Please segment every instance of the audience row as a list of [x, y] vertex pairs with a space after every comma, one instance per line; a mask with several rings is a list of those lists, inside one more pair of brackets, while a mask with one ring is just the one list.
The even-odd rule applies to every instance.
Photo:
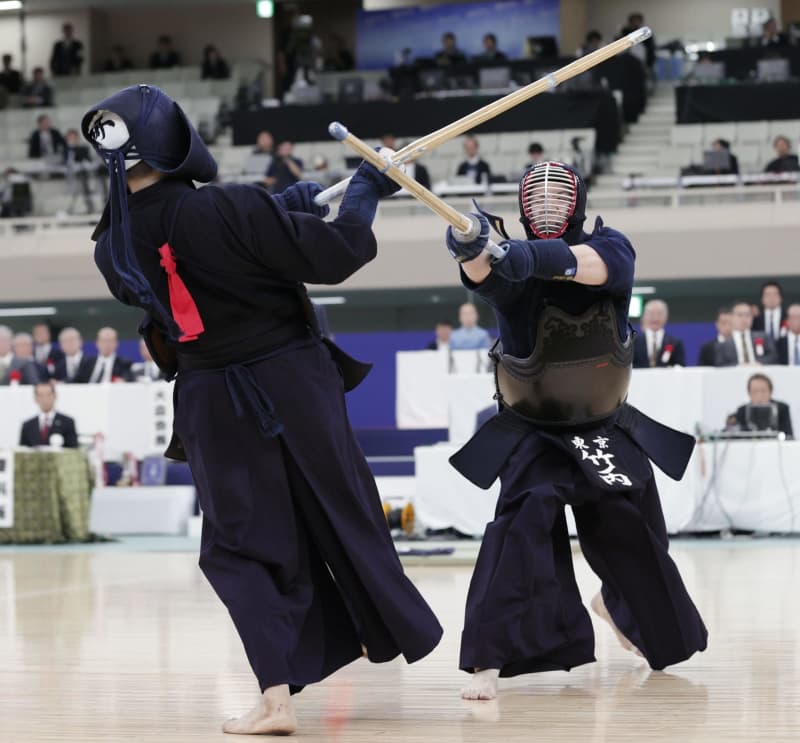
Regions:
[[9, 327], [0, 324], [0, 386], [18, 384], [36, 384], [52, 380], [68, 383], [86, 383], [90, 384], [162, 379], [161, 372], [152, 360], [144, 342], [140, 342], [139, 350], [142, 361], [134, 363], [117, 355], [119, 344], [117, 332], [113, 328], [103, 327], [98, 331], [95, 343], [97, 350], [97, 355], [84, 355], [82, 335], [74, 328], [66, 327], [58, 335], [58, 346], [52, 342], [50, 327], [45, 323], [37, 323], [30, 334], [26, 332], [13, 333]]

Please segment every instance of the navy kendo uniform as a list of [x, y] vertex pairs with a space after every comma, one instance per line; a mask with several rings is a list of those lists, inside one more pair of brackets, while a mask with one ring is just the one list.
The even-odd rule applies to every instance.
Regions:
[[[300, 182], [274, 197], [254, 185], [207, 186], [196, 191], [191, 181], [211, 181], [217, 165], [180, 108], [156, 87], [134, 86], [96, 105], [83, 120], [83, 132], [110, 166], [110, 200], [96, 233], [95, 260], [115, 298], [147, 311], [141, 329], [155, 360], [173, 376], [176, 372], [174, 434], [167, 455], [188, 459], [204, 515], [200, 567], [231, 614], [262, 690], [287, 683], [294, 692], [361, 656], [363, 642], [372, 661], [387, 661], [402, 653], [410, 663], [434, 649], [443, 632], [432, 612], [402, 570], [386, 524], [375, 483], [348, 423], [343, 393], [357, 385], [369, 369], [320, 337], [303, 282], [333, 284], [342, 281], [377, 255], [371, 226], [379, 197], [392, 192], [395, 186], [369, 165], [360, 166], [332, 223], [319, 218], [328, 212], [313, 204], [318, 185]], [[168, 178], [130, 195], [126, 194], [125, 160], [141, 159]]]
[[[649, 458], [675, 480], [683, 475], [695, 440], [655, 422], [625, 403], [633, 353], [628, 317], [634, 274], [635, 251], [626, 237], [597, 219], [591, 235], [584, 232], [586, 193], [581, 178], [570, 166], [543, 162], [526, 172], [520, 187], [520, 207], [528, 241], [508, 240], [500, 245], [507, 251], [483, 282], [475, 285], [462, 271], [462, 282], [494, 307], [501, 338], [491, 354], [495, 364], [499, 410], [451, 460], [457, 470], [485, 489], [500, 475], [501, 489], [494, 520], [487, 527], [469, 590], [460, 659], [461, 670], [500, 669], [501, 676], [569, 668], [595, 660], [593, 628], [575, 583], [564, 506], [573, 507], [580, 545], [589, 565], [602, 580], [602, 597], [616, 625], [656, 670], [681, 661], [706, 647], [707, 632], [668, 553], [667, 533]], [[568, 245], [589, 244], [605, 262], [609, 277], [603, 286], [585, 286], [572, 281], [578, 264]], [[464, 246], [448, 230], [448, 247], [459, 262], [478, 256], [488, 236], [489, 217], [507, 238], [499, 219], [482, 214], [483, 238]]]

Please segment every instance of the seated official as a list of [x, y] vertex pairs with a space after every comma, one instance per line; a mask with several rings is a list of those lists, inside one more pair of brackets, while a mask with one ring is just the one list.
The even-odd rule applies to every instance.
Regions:
[[793, 304], [788, 307], [786, 313], [787, 333], [782, 337], [777, 340], [778, 362], [785, 365], [794, 366], [800, 366], [800, 304]]
[[55, 387], [51, 381], [35, 384], [34, 391], [35, 399], [40, 411], [39, 415], [25, 422], [22, 427], [20, 437], [20, 446], [34, 447], [43, 446], [62, 446], [68, 448], [78, 448], [78, 441], [74, 419], [55, 411], [54, 407], [56, 398]]
[[475, 183], [478, 184], [491, 181], [491, 170], [489, 164], [479, 156], [479, 143], [476, 137], [469, 135], [463, 139], [463, 148], [466, 159], [459, 164], [456, 175], [461, 176], [469, 176], [473, 178]]
[[[96, 345], [99, 355], [95, 357], [86, 357], [81, 364], [80, 373], [72, 380], [77, 383], [91, 383], [126, 382], [131, 380], [131, 362], [116, 355], [119, 343], [117, 333], [113, 328], [105, 327], [99, 330], [96, 339]], [[88, 377], [85, 372], [89, 372]]]
[[738, 408], [735, 415], [737, 428], [741, 431], [774, 431], [784, 433], [787, 438], [793, 438], [790, 410], [788, 404], [772, 399], [773, 387], [771, 379], [766, 375], [758, 373], [751, 376], [748, 381], [748, 393], [750, 402]]
[[791, 152], [791, 142], [786, 136], [778, 136], [774, 139], [773, 146], [776, 154], [776, 158], [770, 161], [765, 168], [765, 172], [779, 174], [783, 173], [800, 171], [800, 162], [797, 155]]
[[452, 323], [446, 320], [438, 321], [435, 327], [435, 338], [426, 346], [426, 350], [437, 350], [449, 347], [451, 335], [453, 330]]
[[648, 301], [644, 308], [641, 323], [642, 331], [634, 337], [634, 353], [633, 366], [637, 368], [679, 366], [686, 366], [686, 360], [685, 349], [682, 340], [666, 332], [665, 328], [668, 318], [668, 305], [662, 300], [655, 299]]
[[732, 341], [733, 325], [733, 314], [731, 308], [723, 307], [718, 310], [716, 323], [717, 337], [703, 344], [700, 348], [697, 366], [709, 366], [713, 367], [734, 366], [738, 363], [735, 346]]
[[130, 369], [130, 374], [133, 381], [156, 381], [165, 379], [166, 375], [161, 370], [153, 360], [144, 339], [140, 339], [139, 344], [139, 351], [142, 361], [133, 363]]
[[459, 314], [460, 327], [451, 333], [449, 343], [451, 350], [475, 350], [488, 349], [493, 343], [488, 331], [478, 325], [478, 312], [476, 306], [471, 303], [465, 303], [460, 307]]

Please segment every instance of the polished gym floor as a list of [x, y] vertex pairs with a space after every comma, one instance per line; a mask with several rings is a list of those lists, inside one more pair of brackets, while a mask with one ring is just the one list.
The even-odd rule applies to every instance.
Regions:
[[[504, 679], [496, 702], [466, 703], [458, 695], [465, 677], [456, 667], [464, 601], [470, 574], [469, 559], [439, 560], [433, 565], [410, 564], [408, 571], [445, 625], [445, 638], [433, 655], [410, 667], [399, 661], [379, 666], [361, 660], [295, 697], [300, 728], [294, 739], [330, 743], [488, 743], [572, 741], [583, 743], [613, 742], [800, 741], [800, 539], [675, 540], [671, 550], [710, 630], [709, 651], [665, 672], [650, 672], [641, 660], [619, 648], [608, 626], [596, 621], [598, 662], [579, 669]], [[222, 720], [248, 710], [258, 692], [230, 620], [197, 568], [195, 555], [187, 551], [160, 551], [157, 539], [144, 550], [120, 544], [64, 548], [2, 548], [0, 556], [0, 743], [124, 741], [174, 743], [236, 739], [219, 732]], [[575, 554], [578, 579], [587, 602], [599, 585], [581, 557]]]

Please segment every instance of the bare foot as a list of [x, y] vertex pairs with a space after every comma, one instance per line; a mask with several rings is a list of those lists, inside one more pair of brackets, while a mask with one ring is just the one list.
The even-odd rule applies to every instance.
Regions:
[[297, 722], [289, 691], [288, 684], [267, 688], [256, 706], [243, 716], [226, 721], [223, 725], [223, 732], [235, 734], [290, 735], [297, 730]]
[[592, 599], [590, 603], [591, 607], [595, 614], [608, 623], [614, 632], [619, 642], [624, 649], [634, 653], [640, 657], [644, 657], [637, 647], [621, 632], [614, 622], [605, 604], [601, 593], [597, 593]]
[[498, 685], [499, 669], [485, 669], [481, 670], [476, 670], [471, 679], [469, 684], [463, 688], [461, 694], [463, 699], [472, 700], [491, 700], [496, 698]]

